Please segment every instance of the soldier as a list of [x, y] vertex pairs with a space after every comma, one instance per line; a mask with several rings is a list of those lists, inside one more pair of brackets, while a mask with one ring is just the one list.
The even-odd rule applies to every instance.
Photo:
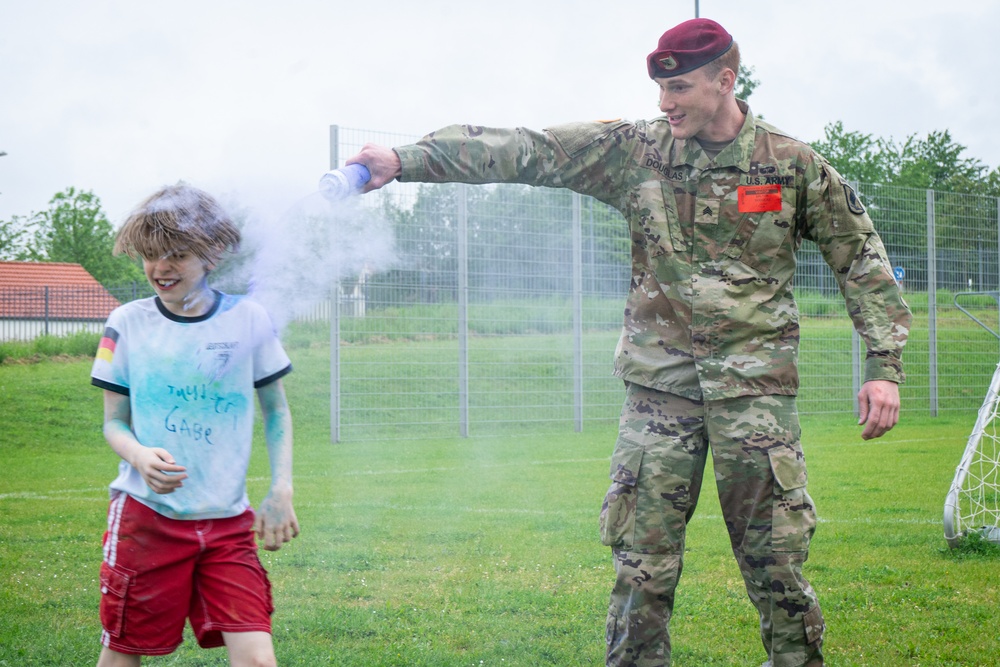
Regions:
[[540, 131], [459, 125], [444, 128], [411, 145], [391, 149], [368, 144], [349, 163], [364, 163], [373, 175], [366, 192], [392, 181], [491, 183], [510, 182], [572, 189], [618, 208], [627, 220], [632, 241], [632, 277], [614, 371], [625, 382], [626, 394], [600, 523], [602, 542], [611, 548], [616, 572], [607, 621], [607, 665], [645, 667], [670, 665], [669, 623], [683, 558], [686, 527], [694, 514], [708, 452], [712, 454], [723, 515], [749, 597], [759, 612], [762, 641], [772, 667], [822, 666], [823, 617], [814, 591], [802, 574], [817, 517], [809, 494], [796, 407], [799, 325], [792, 287], [796, 250], [805, 238], [815, 243], [834, 272], [855, 327], [867, 346], [864, 384], [858, 396], [863, 439], [878, 438], [897, 424], [903, 349], [912, 317], [898, 290], [881, 241], [854, 190], [826, 161], [809, 147], [755, 117], [733, 91], [739, 69], [739, 48], [721, 24], [694, 18], [666, 31], [647, 60], [648, 74], [659, 87], [661, 117], [648, 121], [583, 122], [556, 126]]

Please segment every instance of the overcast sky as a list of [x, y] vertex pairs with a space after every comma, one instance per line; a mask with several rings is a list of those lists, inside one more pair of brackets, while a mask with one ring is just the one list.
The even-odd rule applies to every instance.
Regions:
[[[116, 227], [135, 204], [162, 185], [183, 180], [217, 194], [280, 207], [315, 191], [318, 178], [329, 166], [329, 125], [417, 136], [454, 122], [539, 128], [572, 120], [655, 117], [656, 87], [646, 76], [644, 59], [664, 30], [695, 15], [694, 0], [495, 0], [491, 2], [428, 0], [345, 1], [177, 0], [166, 2], [99, 0], [0, 0], [0, 152], [0, 220], [45, 209], [52, 195], [70, 186], [95, 192]], [[761, 84], [749, 101], [767, 120], [806, 142], [822, 138], [824, 125], [841, 119], [846, 129], [896, 139], [945, 129], [976, 158], [993, 168], [1000, 166], [1000, 96], [995, 78], [1000, 5], [996, 0], [855, 0], [771, 3], [700, 0], [700, 15], [720, 21], [735, 37]]]

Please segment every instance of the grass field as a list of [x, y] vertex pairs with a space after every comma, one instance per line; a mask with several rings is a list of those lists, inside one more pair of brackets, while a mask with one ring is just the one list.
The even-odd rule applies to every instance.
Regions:
[[[303, 535], [276, 554], [261, 552], [274, 584], [276, 649], [282, 665], [585, 667], [602, 664], [605, 609], [613, 574], [608, 552], [597, 539], [597, 516], [606, 486], [614, 426], [588, 426], [583, 434], [539, 428], [534, 434], [427, 440], [329, 442], [328, 401], [323, 374], [295, 373], [286, 382], [296, 424], [296, 505]], [[942, 503], [975, 415], [962, 414], [933, 418], [904, 412], [902, 424], [880, 441], [863, 443], [850, 415], [803, 418], [804, 444], [821, 521], [806, 572], [820, 597], [827, 620], [826, 655], [834, 666], [974, 666], [999, 664], [997, 636], [1000, 619], [1000, 560], [995, 549], [948, 551], [942, 536]], [[101, 394], [89, 384], [89, 360], [0, 365], [0, 667], [94, 665], [98, 651], [98, 573], [109, 483], [118, 462], [101, 437]], [[758, 666], [763, 660], [755, 617], [730, 554], [713, 487], [707, 484], [691, 530], [673, 627], [675, 667]], [[224, 650], [200, 651], [190, 637], [175, 655], [145, 660], [146, 665], [225, 665]], [[261, 445], [252, 464], [251, 499], [260, 500], [268, 484], [266, 454]]]

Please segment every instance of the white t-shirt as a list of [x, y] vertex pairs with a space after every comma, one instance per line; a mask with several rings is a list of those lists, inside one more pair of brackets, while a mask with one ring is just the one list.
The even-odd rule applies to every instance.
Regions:
[[255, 390], [291, 372], [291, 365], [265, 309], [249, 298], [216, 293], [216, 302], [206, 315], [182, 318], [168, 311], [156, 297], [129, 302], [111, 312], [92, 370], [92, 384], [130, 397], [132, 430], [142, 445], [166, 449], [188, 474], [181, 487], [169, 494], [154, 493], [130, 464], [121, 460], [117, 477], [109, 489], [122, 491], [165, 516], [177, 519], [207, 519], [237, 516], [249, 507], [245, 484], [252, 443]]

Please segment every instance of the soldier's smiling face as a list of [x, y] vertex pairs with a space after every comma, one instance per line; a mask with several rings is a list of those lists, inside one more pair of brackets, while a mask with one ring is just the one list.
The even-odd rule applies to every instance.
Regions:
[[695, 137], [711, 141], [721, 141], [732, 139], [722, 118], [721, 110], [726, 99], [726, 87], [725, 74], [731, 71], [724, 69], [712, 78], [708, 73], [705, 66], [690, 72], [673, 77], [653, 79], [659, 85], [659, 108], [667, 116], [672, 134], [677, 139], [687, 139]]

